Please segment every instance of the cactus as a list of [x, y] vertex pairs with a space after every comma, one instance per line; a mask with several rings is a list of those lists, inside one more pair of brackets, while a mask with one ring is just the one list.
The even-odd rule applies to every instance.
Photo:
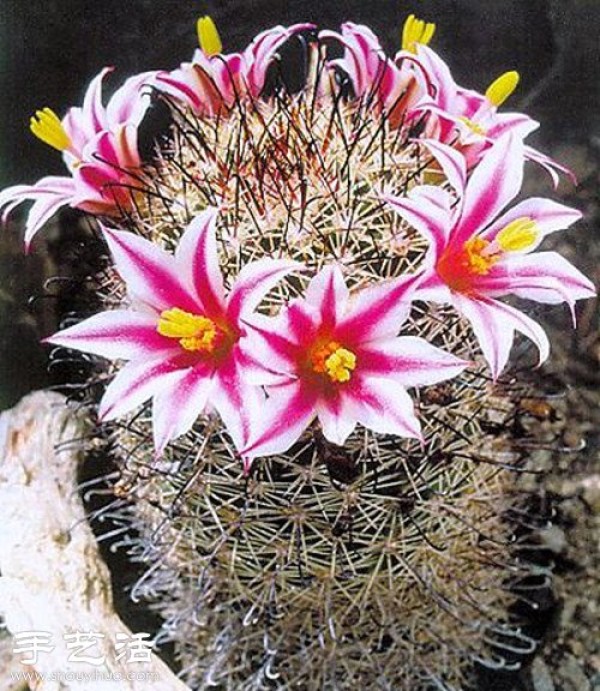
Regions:
[[[500, 76], [483, 96], [453, 88], [438, 68], [440, 59], [427, 47], [434, 29], [411, 16], [405, 25], [403, 49], [394, 61], [384, 57], [370, 30], [347, 23], [340, 35], [325, 31], [306, 45], [307, 73], [303, 88], [292, 93], [279, 77], [274, 88], [265, 88], [266, 71], [280, 45], [308, 25], [266, 31], [240, 56], [224, 55], [214, 25], [204, 17], [199, 24], [200, 51], [173, 73], [149, 73], [122, 86], [120, 111], [109, 106], [99, 141], [100, 161], [72, 167], [74, 193], [55, 200], [103, 215], [142, 240], [131, 241], [111, 229], [103, 231], [117, 266], [104, 272], [102, 292], [108, 316], [57, 333], [49, 342], [121, 360], [135, 357], [121, 348], [111, 321], [129, 315], [142, 330], [150, 311], [157, 322], [147, 340], [177, 338], [186, 357], [220, 348], [218, 338], [234, 338], [232, 325], [196, 314], [168, 296], [178, 290], [174, 271], [161, 268], [149, 245], [176, 257], [188, 237], [214, 238], [220, 271], [230, 296], [247, 272], [267, 259], [281, 271], [265, 290], [256, 313], [270, 325], [314, 288], [314, 280], [334, 267], [356, 301], [375, 287], [419, 278], [406, 322], [396, 324], [396, 333], [450, 355], [443, 365], [459, 369], [411, 387], [415, 424], [405, 434], [382, 432], [378, 423], [353, 425], [337, 439], [318, 412], [294, 440], [267, 454], [256, 453], [258, 434], [232, 429], [217, 402], [200, 406], [186, 425], [179, 419], [158, 433], [162, 391], [132, 378], [135, 364], [110, 366], [117, 376], [103, 400], [102, 416], [117, 418], [108, 429], [121, 475], [113, 490], [123, 500], [122, 519], [137, 530], [129, 549], [148, 568], [132, 593], [149, 601], [165, 620], [158, 640], [173, 642], [185, 681], [193, 688], [403, 689], [464, 688], [471, 683], [474, 663], [501, 670], [515, 665], [536, 646], [516, 614], [525, 579], [540, 570], [522, 559], [524, 499], [515, 483], [515, 472], [527, 466], [515, 440], [519, 401], [529, 394], [528, 384], [503, 369], [515, 328], [534, 340], [543, 360], [547, 344], [539, 326], [495, 297], [528, 289], [539, 301], [574, 301], [594, 292], [574, 267], [541, 268], [526, 282], [482, 287], [506, 256], [517, 261], [535, 247], [552, 222], [567, 225], [579, 216], [565, 207], [532, 204], [503, 223], [494, 237], [485, 234], [504, 204], [498, 200], [510, 174], [519, 182], [524, 158], [531, 158], [555, 172], [561, 168], [510, 133], [497, 132], [497, 109], [516, 87], [516, 72]], [[150, 162], [139, 163], [132, 135], [148, 104], [138, 105], [150, 89], [171, 111], [171, 136]], [[353, 380], [365, 360], [330, 339], [318, 366], [311, 350], [313, 372], [341, 387]], [[81, 157], [64, 120], [40, 110], [33, 132], [52, 146]], [[81, 169], [89, 165], [103, 184], [82, 204]], [[276, 398], [265, 383], [264, 411], [284, 429], [286, 411], [273, 409]], [[430, 298], [432, 269], [454, 297], [449, 301]], [[171, 395], [173, 409], [186, 407], [187, 381], [181, 377]], [[151, 299], [138, 276], [163, 271]], [[330, 60], [324, 44], [342, 40], [345, 56]], [[173, 358], [163, 380], [165, 389], [182, 374]], [[442, 244], [454, 233], [463, 232], [460, 251]], [[19, 204], [24, 192], [6, 192], [0, 203]], [[40, 189], [27, 188], [26, 195], [41, 204]], [[462, 116], [450, 110], [477, 100]], [[152, 410], [137, 389], [154, 396]], [[28, 227], [29, 238], [39, 229], [34, 217]], [[494, 181], [486, 193], [483, 170]], [[498, 328], [498, 314], [505, 315], [505, 332]], [[445, 88], [446, 102], [432, 103]], [[486, 219], [477, 227], [474, 208]], [[210, 239], [201, 250], [210, 256]]]

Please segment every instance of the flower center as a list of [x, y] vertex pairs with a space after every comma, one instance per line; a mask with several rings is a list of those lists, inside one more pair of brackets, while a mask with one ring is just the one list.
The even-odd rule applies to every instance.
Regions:
[[352, 371], [356, 368], [356, 355], [351, 351], [343, 347], [335, 341], [329, 341], [329, 342], [315, 349], [311, 355], [311, 362], [313, 371], [321, 374], [325, 374], [334, 382], [344, 383], [350, 380]]
[[63, 151], [71, 147], [71, 141], [62, 124], [59, 118], [52, 109], [47, 107], [40, 110], [36, 111], [35, 115], [30, 118], [30, 129], [33, 134], [43, 142], [59, 151]]
[[222, 334], [214, 321], [204, 316], [192, 314], [178, 308], [173, 308], [161, 312], [157, 327], [158, 333], [169, 338], [178, 339], [181, 346], [188, 351], [197, 351], [207, 353], [212, 353], [220, 342]]
[[534, 244], [539, 235], [539, 230], [535, 222], [529, 217], [522, 217], [514, 220], [501, 230], [492, 242], [479, 236], [475, 236], [466, 241], [460, 250], [452, 250], [444, 253], [439, 260], [437, 267], [438, 273], [447, 285], [454, 290], [468, 293], [472, 289], [472, 277], [486, 275], [505, 253], [526, 250]]

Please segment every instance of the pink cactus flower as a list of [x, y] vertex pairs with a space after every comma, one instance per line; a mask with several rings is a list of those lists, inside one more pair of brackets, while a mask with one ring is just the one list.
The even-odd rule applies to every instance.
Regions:
[[537, 344], [541, 363], [548, 357], [549, 345], [546, 334], [537, 323], [515, 308], [495, 299], [510, 294], [544, 303], [568, 302], [572, 310], [576, 300], [592, 297], [596, 293], [590, 281], [555, 251], [534, 252], [547, 234], [568, 227], [582, 216], [580, 212], [547, 199], [533, 198], [521, 202], [506, 212], [501, 213], [520, 191], [523, 174], [523, 144], [520, 138], [508, 134], [499, 139], [478, 164], [468, 179], [465, 158], [453, 148], [432, 140], [423, 141], [440, 165], [450, 184], [458, 194], [458, 199], [441, 187], [426, 185], [414, 188], [405, 198], [389, 196], [385, 199], [402, 217], [428, 239], [430, 246], [427, 259], [427, 275], [417, 292], [420, 298], [453, 305], [470, 322], [494, 377], [498, 377], [506, 364], [516, 331], [523, 333]]
[[355, 97], [363, 100], [365, 103], [384, 110], [392, 127], [400, 126], [404, 121], [406, 114], [418, 104], [427, 94], [427, 75], [421, 67], [412, 50], [402, 50], [393, 60], [386, 56], [375, 34], [367, 26], [346, 22], [341, 27], [341, 33], [326, 30], [319, 33], [319, 40], [333, 40], [343, 45], [345, 50], [343, 57], [328, 61], [328, 67], [333, 70], [342, 70], [350, 80]]
[[128, 209], [131, 204], [131, 187], [139, 186], [137, 176], [141, 163], [137, 143], [137, 128], [150, 102], [143, 90], [143, 85], [152, 80], [153, 73], [148, 72], [128, 79], [113, 95], [105, 107], [102, 103], [102, 81], [113, 68], [105, 68], [91, 81], [85, 96], [83, 106], [70, 108], [62, 122], [50, 108], [41, 109], [31, 120], [31, 130], [43, 142], [62, 152], [63, 160], [69, 171], [69, 176], [47, 176], [32, 185], [19, 185], [8, 188], [0, 193], [0, 208], [4, 207], [3, 220], [17, 206], [26, 201], [34, 201], [26, 222], [25, 243], [27, 248], [36, 233], [60, 207], [67, 205], [94, 214], [109, 216], [120, 210]]
[[241, 271], [227, 296], [219, 267], [215, 231], [217, 209], [210, 208], [196, 217], [182, 236], [174, 256], [151, 242], [127, 232], [102, 228], [117, 269], [126, 284], [131, 308], [103, 312], [47, 338], [47, 342], [113, 359], [128, 361], [107, 388], [100, 405], [99, 415], [102, 420], [113, 420], [136, 408], [149, 398], [153, 399], [153, 429], [156, 452], [160, 454], [170, 440], [186, 432], [208, 404], [217, 410], [238, 448], [247, 443], [252, 417], [260, 408], [263, 396], [259, 387], [252, 386], [244, 372], [245, 366], [252, 367], [252, 361], [244, 351], [244, 318], [248, 317], [268, 291], [297, 265], [293, 262], [266, 258], [250, 263]]
[[223, 54], [221, 42], [214, 24], [207, 16], [199, 20], [199, 37], [201, 46], [194, 54], [192, 62], [183, 64], [177, 69], [171, 72], [160, 72], [157, 78], [157, 86], [165, 93], [184, 103], [199, 115], [216, 115], [224, 108], [229, 109], [240, 99], [257, 99], [264, 87], [268, 68], [273, 62], [280, 47], [293, 35], [301, 31], [314, 28], [312, 24], [297, 24], [287, 27], [278, 26], [257, 35], [249, 46], [241, 53]]
[[[420, 102], [411, 116], [415, 117], [425, 112], [429, 114], [425, 130], [426, 136], [457, 148], [465, 155], [468, 168], [472, 168], [496, 140], [508, 133], [523, 140], [540, 126], [538, 122], [521, 113], [505, 113], [497, 111], [516, 89], [520, 78], [517, 72], [509, 71], [497, 78], [487, 89], [485, 95], [461, 87], [456, 84], [446, 63], [429, 47], [421, 44], [416, 48], [419, 61], [428, 74], [432, 87], [433, 98]], [[541, 165], [549, 172], [556, 187], [559, 180], [557, 171], [565, 174], [575, 180], [571, 171], [532, 147], [523, 146], [524, 157]]]
[[328, 266], [309, 283], [304, 299], [295, 300], [277, 318], [269, 319], [255, 315], [249, 322], [257, 367], [256, 381], [266, 385], [268, 396], [263, 415], [242, 454], [246, 459], [284, 452], [296, 441], [315, 417], [319, 419], [324, 437], [341, 446], [358, 423], [376, 432], [421, 439], [420, 425], [406, 388], [436, 383], [459, 374], [468, 364], [416, 337], [397, 337], [399, 328], [410, 311], [410, 296], [420, 277], [411, 276], [394, 279], [362, 290], [351, 298], [338, 266]]

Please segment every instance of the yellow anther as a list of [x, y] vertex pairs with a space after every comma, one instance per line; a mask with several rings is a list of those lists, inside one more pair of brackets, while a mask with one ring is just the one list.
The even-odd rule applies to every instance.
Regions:
[[349, 381], [351, 376], [351, 372], [356, 368], [356, 355], [348, 349], [343, 348], [339, 348], [326, 359], [325, 364], [327, 374], [332, 381], [336, 381], [341, 383]]
[[476, 236], [466, 242], [464, 246], [464, 255], [466, 266], [470, 273], [481, 275], [487, 274], [493, 265], [498, 261], [499, 257], [497, 252], [491, 251], [490, 242], [480, 237]]
[[412, 13], [406, 20], [403, 27], [402, 36], [402, 49], [412, 53], [416, 53], [416, 48], [417, 44], [428, 45], [433, 38], [436, 28], [435, 23], [427, 23], [424, 21], [416, 18]]
[[474, 121], [464, 116], [462, 116], [458, 119], [464, 124], [475, 134], [479, 136], [485, 137], [487, 133], [486, 129]]
[[206, 317], [192, 314], [178, 308], [172, 308], [161, 313], [157, 326], [158, 333], [166, 337], [177, 339], [184, 350], [193, 351], [211, 352], [215, 349], [218, 333], [217, 326], [212, 320]]
[[313, 351], [311, 358], [312, 367], [315, 372], [322, 374], [326, 374], [332, 381], [341, 383], [349, 381], [352, 372], [356, 366], [356, 355], [335, 341], [331, 341]]
[[217, 29], [213, 19], [209, 16], [203, 16], [198, 19], [197, 24], [197, 32], [199, 44], [201, 49], [205, 55], [210, 56], [216, 55], [222, 53], [222, 43]]
[[493, 105], [498, 106], [502, 105], [512, 94], [515, 90], [520, 80], [520, 76], [518, 72], [514, 71], [508, 71], [503, 74], [494, 81], [488, 88], [485, 94], [487, 98]]
[[529, 217], [521, 217], [513, 221], [500, 231], [496, 237], [496, 243], [502, 250], [511, 252], [524, 250], [530, 248], [535, 242], [539, 235], [539, 230], [536, 223]]
[[50, 108], [46, 107], [41, 110], [36, 111], [35, 115], [30, 118], [30, 129], [33, 134], [43, 142], [59, 151], [63, 151], [71, 146], [71, 141], [56, 113]]

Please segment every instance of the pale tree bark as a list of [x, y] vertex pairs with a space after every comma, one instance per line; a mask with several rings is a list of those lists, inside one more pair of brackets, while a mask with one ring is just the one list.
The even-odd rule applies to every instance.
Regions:
[[[86, 428], [86, 418], [69, 407], [62, 396], [52, 393], [34, 393], [0, 417], [0, 612], [14, 641], [13, 648], [18, 661], [37, 659], [21, 668], [29, 673], [31, 688], [46, 691], [83, 689], [91, 691], [184, 691], [188, 689], [159, 658], [139, 647], [136, 653], [131, 633], [114, 611], [109, 570], [101, 558], [77, 490], [77, 469], [81, 454], [81, 438]], [[11, 688], [16, 681], [14, 673], [0, 682], [1, 688]], [[35, 656], [30, 649], [35, 636], [42, 647]], [[94, 644], [83, 651], [85, 641]]]

